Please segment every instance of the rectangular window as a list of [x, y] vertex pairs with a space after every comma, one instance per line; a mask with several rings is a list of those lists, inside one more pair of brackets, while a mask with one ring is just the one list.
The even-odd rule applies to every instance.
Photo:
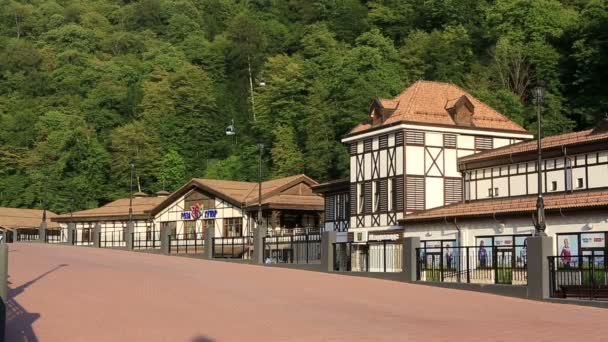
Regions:
[[222, 235], [225, 237], [238, 237], [242, 236], [242, 219], [240, 218], [224, 218], [223, 221], [224, 234]]
[[375, 180], [372, 184], [373, 190], [372, 188], [373, 198], [373, 212], [378, 212], [380, 207], [380, 182]]
[[577, 188], [583, 188], [584, 186], [584, 182], [583, 178], [578, 178], [577, 181]]
[[551, 185], [551, 189], [552, 191], [556, 191], [557, 189], [557, 181], [552, 181]]
[[494, 197], [498, 197], [499, 195], [499, 188], [495, 187], [497, 188], [494, 188]]
[[361, 183], [359, 184], [358, 185], [358, 213], [360, 214], [364, 212], [365, 206], [365, 200], [364, 185], [365, 184]]
[[184, 233], [184, 238], [191, 239], [195, 239], [196, 237], [196, 221], [184, 221], [184, 230], [183, 235]]
[[492, 188], [488, 188], [488, 197], [491, 197], [489, 198], [493, 197], [493, 190]]
[[343, 201], [342, 194], [338, 194], [334, 196], [335, 198], [335, 211], [334, 216], [335, 220], [342, 219], [342, 213], [344, 204]]
[[387, 180], [388, 184], [387, 186], [388, 190], [388, 194], [387, 198], [388, 206], [388, 211], [393, 211], [394, 209], [394, 184], [393, 179], [388, 178], [390, 179]]

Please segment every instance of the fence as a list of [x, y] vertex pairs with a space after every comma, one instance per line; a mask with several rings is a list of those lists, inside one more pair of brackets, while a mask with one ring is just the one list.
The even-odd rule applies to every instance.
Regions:
[[181, 234], [169, 235], [168, 239], [169, 243], [168, 248], [168, 253], [172, 254], [189, 253], [195, 253], [202, 252], [204, 245], [203, 233], [191, 233], [189, 234]]
[[39, 236], [39, 231], [36, 227], [31, 229], [17, 229], [16, 234], [16, 241], [26, 242], [31, 241], [38, 241], [40, 237]]
[[263, 238], [264, 258], [264, 263], [281, 263], [304, 264], [321, 264], [321, 235], [317, 233], [315, 234], [292, 235], [282, 236], [268, 236]]
[[103, 248], [126, 247], [125, 235], [126, 233], [125, 231], [121, 229], [122, 230], [104, 231], [99, 232], [99, 248]]
[[302, 235], [309, 235], [320, 234], [321, 232], [320, 228], [316, 227], [312, 227], [304, 228], [301, 227], [297, 228], [291, 228], [275, 229], [269, 228], [266, 235], [270, 237], [275, 236], [281, 236]]
[[133, 248], [134, 250], [143, 249], [157, 249], [161, 247], [160, 231], [148, 231], [144, 232], [132, 232]]
[[526, 246], [520, 246], [498, 247], [494, 246], [486, 247], [470, 246], [457, 247], [417, 248], [417, 279], [421, 281], [438, 282], [447, 282], [489, 284], [527, 285], [527, 257]]
[[572, 297], [584, 299], [601, 300], [608, 300], [608, 271], [606, 267], [604, 254], [600, 255], [552, 256], [548, 257], [550, 278], [549, 284], [551, 297], [560, 298], [568, 298]]
[[53, 244], [54, 243], [62, 243], [66, 241], [67, 241], [66, 235], [66, 231], [63, 229], [46, 229], [45, 238], [45, 242]]
[[232, 258], [251, 259], [253, 254], [253, 236], [243, 236], [239, 237], [221, 237], [213, 238], [213, 258]]
[[400, 272], [403, 270], [402, 265], [403, 258], [402, 254], [402, 242], [394, 240], [384, 240], [382, 241], [369, 241], [365, 243], [342, 242], [333, 244], [334, 265], [334, 271], [361, 272]]

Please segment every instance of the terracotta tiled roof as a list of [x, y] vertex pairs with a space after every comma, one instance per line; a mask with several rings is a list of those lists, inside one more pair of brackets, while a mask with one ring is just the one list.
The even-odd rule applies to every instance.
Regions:
[[[63, 221], [69, 220], [72, 216], [76, 219], [81, 219], [85, 218], [90, 219], [94, 218], [115, 217], [128, 217], [129, 211], [129, 198], [122, 198], [109, 203], [101, 207], [74, 212], [71, 214], [65, 214], [57, 216], [52, 220]], [[162, 202], [165, 199], [161, 197], [133, 197], [132, 210], [134, 216], [146, 215], [150, 210]]]
[[[525, 197], [509, 198], [473, 201], [466, 203], [457, 203], [412, 214], [406, 215], [401, 221], [406, 223], [430, 220], [459, 217], [472, 217], [491, 216], [495, 214], [534, 212], [536, 209], [537, 196], [527, 196]], [[579, 208], [595, 208], [599, 207], [608, 208], [608, 191], [582, 191], [578, 192], [563, 194], [550, 194], [544, 196], [544, 202], [546, 210], [553, 210]]]
[[[594, 134], [592, 130], [584, 130], [586, 131], [575, 132], [546, 137], [541, 140], [542, 147], [542, 151], [556, 148], [560, 148], [563, 146], [571, 146], [581, 144], [605, 141], [608, 141], [608, 132], [599, 132]], [[529, 152], [532, 151], [536, 151], [537, 144], [536, 140], [532, 141], [522, 142], [495, 149], [482, 152], [472, 155], [460, 158], [458, 163], [466, 163], [466, 162], [483, 160]]]
[[[42, 221], [43, 210], [0, 207], [0, 228], [8, 229], [21, 228], [34, 228], [39, 227]], [[48, 219], [58, 216], [56, 214], [47, 210], [47, 223], [49, 228], [55, 228], [60, 225], [53, 223]]]
[[[454, 84], [429, 81], [417, 81], [392, 100], [382, 99], [377, 100], [387, 108], [396, 107], [394, 113], [379, 126], [403, 122], [457, 126], [447, 109], [463, 96], [467, 97], [474, 107], [474, 112], [472, 116], [472, 127], [487, 129], [493, 129], [501, 131], [512, 131], [524, 133], [529, 133], [525, 129], [502, 114], [485, 104]], [[373, 127], [370, 123], [362, 123], [355, 127], [349, 134], [361, 132]]]

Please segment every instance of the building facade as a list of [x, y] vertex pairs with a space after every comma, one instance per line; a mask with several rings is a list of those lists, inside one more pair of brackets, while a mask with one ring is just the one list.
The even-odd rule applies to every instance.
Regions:
[[337, 236], [341, 241], [347, 238], [347, 233], [349, 229], [350, 221], [350, 183], [349, 178], [342, 179], [320, 184], [313, 187], [313, 191], [316, 193], [322, 194], [324, 198], [324, 221], [322, 224], [323, 231], [333, 231], [337, 232]]
[[375, 99], [370, 106], [370, 117], [368, 121], [359, 125], [343, 138], [342, 142], [348, 145], [350, 153], [350, 220], [349, 229], [355, 242], [367, 242], [371, 232], [382, 230], [401, 230], [399, 222], [406, 215], [461, 201], [463, 194], [463, 180], [457, 164], [458, 158], [508, 145], [532, 138], [529, 132], [455, 85], [445, 83], [418, 81], [392, 100]]
[[[518, 248], [522, 251], [526, 238], [535, 234], [534, 223], [536, 219], [537, 183], [536, 141], [521, 143], [461, 158], [458, 163], [465, 180], [465, 196], [461, 202], [406, 216], [402, 221], [405, 236], [418, 236], [424, 241], [462, 246], [478, 246], [482, 243], [491, 248]], [[608, 254], [606, 242], [608, 231], [608, 121], [603, 121], [596, 129], [542, 138], [543, 159], [541, 163], [543, 194], [546, 211], [547, 234], [555, 238], [554, 255], [561, 255], [565, 249], [568, 255], [587, 255], [591, 253]]]

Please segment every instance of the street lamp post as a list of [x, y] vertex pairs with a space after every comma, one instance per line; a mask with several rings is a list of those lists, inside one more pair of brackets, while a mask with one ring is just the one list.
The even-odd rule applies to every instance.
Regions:
[[258, 185], [258, 229], [261, 229], [262, 221], [262, 156], [264, 145], [262, 142], [258, 143], [259, 153], [259, 164]]
[[130, 192], [129, 205], [128, 222], [131, 223], [132, 221], [132, 212], [133, 192], [133, 185], [134, 169], [134, 165], [132, 162], [130, 165]]
[[537, 175], [538, 179], [537, 181], [538, 185], [537, 189], [537, 202], [536, 206], [537, 212], [537, 216], [535, 226], [536, 235], [546, 236], [545, 229], [546, 231], [545, 213], [544, 206], [542, 180], [543, 180], [542, 173], [542, 151], [541, 138], [542, 140], [541, 131], [541, 105], [544, 97], [545, 89], [545, 83], [542, 81], [538, 81], [536, 85], [532, 90], [532, 94], [534, 98], [536, 106], [537, 124]]

